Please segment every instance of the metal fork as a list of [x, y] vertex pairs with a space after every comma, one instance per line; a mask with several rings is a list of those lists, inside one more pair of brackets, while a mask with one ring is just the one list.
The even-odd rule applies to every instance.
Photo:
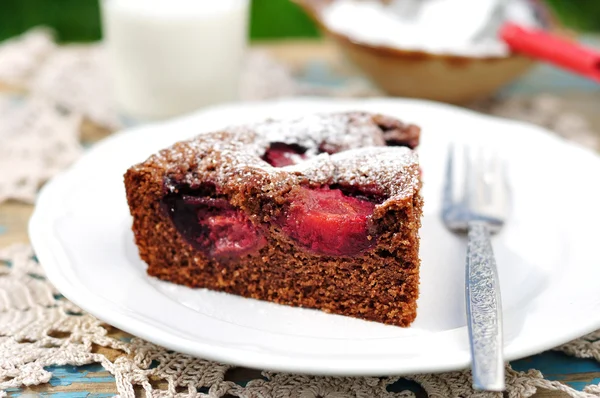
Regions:
[[[443, 222], [450, 230], [460, 233], [468, 233], [466, 272], [466, 308], [472, 360], [473, 388], [481, 390], [500, 391], [505, 389], [503, 351], [501, 301], [497, 270], [489, 234], [499, 231], [504, 224], [508, 211], [508, 190], [504, 164], [494, 156], [488, 158], [479, 151], [475, 163], [468, 147], [464, 148], [464, 177], [459, 179], [456, 174], [457, 156], [455, 146], [450, 146], [448, 155], [442, 213]], [[456, 188], [463, 182], [463, 190]]]

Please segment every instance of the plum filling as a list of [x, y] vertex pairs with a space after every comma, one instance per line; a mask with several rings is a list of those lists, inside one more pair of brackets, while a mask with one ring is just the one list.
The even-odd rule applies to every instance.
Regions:
[[[289, 203], [284, 209], [281, 216], [274, 221], [281, 228], [282, 232], [307, 251], [314, 254], [332, 256], [351, 256], [359, 254], [375, 246], [376, 240], [371, 230], [371, 218], [375, 205], [371, 199], [363, 196], [348, 196], [340, 189], [328, 187], [313, 189], [305, 187], [297, 187], [288, 195]], [[162, 206], [169, 215], [175, 227], [185, 240], [209, 258], [224, 259], [231, 259], [254, 253], [265, 246], [267, 242], [262, 232], [254, 225], [243, 211], [232, 206], [226, 199], [207, 196], [215, 193], [204, 190], [187, 189], [185, 193], [169, 194], [162, 199]]]
[[271, 144], [269, 148], [261, 158], [274, 167], [282, 167], [296, 164], [306, 159], [305, 153], [306, 149], [299, 145], [295, 144], [289, 144], [277, 142]]
[[209, 257], [216, 258], [229, 258], [242, 256], [257, 251], [265, 245], [266, 241], [264, 237], [251, 222], [244, 212], [235, 208], [225, 199], [195, 196], [191, 195], [169, 195], [162, 200], [176, 228], [191, 245]]
[[340, 189], [321, 188], [313, 189], [301, 187], [292, 194], [290, 204], [282, 217], [278, 220], [283, 232], [307, 250], [315, 254], [335, 256], [352, 256], [365, 251], [375, 246], [376, 240], [369, 232], [369, 221], [375, 206], [372, 202], [354, 197], [345, 196]]

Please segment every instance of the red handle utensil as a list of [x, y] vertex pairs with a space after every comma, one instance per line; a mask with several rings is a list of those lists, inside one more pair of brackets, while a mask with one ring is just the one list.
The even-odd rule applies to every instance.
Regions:
[[600, 83], [600, 52], [591, 48], [585, 47], [574, 41], [562, 38], [542, 30], [525, 28], [510, 22], [504, 24], [500, 31], [500, 36], [505, 43], [514, 51], [557, 66], [584, 76], [596, 81]]

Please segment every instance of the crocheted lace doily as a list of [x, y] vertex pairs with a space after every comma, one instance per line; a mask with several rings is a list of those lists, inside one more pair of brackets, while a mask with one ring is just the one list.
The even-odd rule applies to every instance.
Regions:
[[[109, 336], [108, 326], [80, 309], [61, 296], [46, 279], [42, 268], [34, 257], [31, 248], [26, 245], [14, 245], [0, 251], [0, 397], [4, 389], [46, 383], [51, 379], [51, 373], [43, 368], [52, 365], [79, 365], [98, 363], [115, 376], [117, 389], [122, 398], [135, 397], [135, 386], [141, 387], [150, 397], [196, 396], [217, 398], [229, 394], [244, 398], [268, 397], [287, 398], [321, 398], [372, 397], [391, 398], [415, 396], [410, 391], [390, 392], [387, 387], [397, 381], [400, 377], [321, 377], [269, 372], [262, 372], [262, 376], [242, 386], [228, 380], [226, 375], [233, 367], [176, 353], [137, 338], [128, 342]], [[420, 384], [430, 397], [501, 397], [501, 394], [472, 391], [470, 371], [414, 375], [404, 377]], [[531, 397], [539, 388], [564, 392], [573, 397], [600, 397], [600, 385], [590, 385], [581, 393], [558, 382], [545, 380], [539, 371], [519, 372], [507, 367], [507, 397]], [[600, 331], [557, 348], [567, 354], [600, 360]], [[110, 358], [98, 352], [97, 347], [107, 347], [124, 352], [120, 357]], [[165, 390], [155, 389], [150, 382], [155, 380], [165, 381], [169, 387]], [[198, 392], [203, 387], [207, 393]]]
[[[305, 398], [380, 397], [414, 397], [410, 391], [392, 392], [387, 387], [397, 381], [398, 377], [372, 378], [351, 378], [317, 377], [267, 372], [243, 386], [228, 380], [227, 374], [233, 367], [172, 352], [137, 338], [127, 342], [110, 336], [109, 327], [63, 298], [46, 279], [29, 246], [18, 245], [0, 250], [0, 397], [6, 394], [3, 390], [48, 382], [52, 374], [44, 368], [53, 365], [99, 363], [115, 376], [117, 389], [121, 397], [135, 397], [135, 388], [144, 390], [147, 396], [200, 396], [220, 397], [226, 394], [242, 397], [301, 397]], [[60, 47], [55, 44], [49, 31], [37, 29], [0, 46], [0, 88], [9, 88], [13, 93], [0, 96], [0, 202], [11, 199], [32, 203], [40, 185], [78, 158], [83, 150], [80, 137], [84, 124], [91, 123], [111, 132], [120, 126], [107, 89], [108, 77], [103, 66], [103, 52], [100, 46]], [[250, 52], [242, 84], [241, 98], [253, 100], [302, 94], [341, 96], [360, 96], [377, 95], [376, 91], [351, 82], [340, 87], [328, 87], [299, 83], [288, 69], [263, 52]], [[564, 112], [560, 99], [550, 96], [542, 96], [531, 100], [511, 100], [480, 103], [475, 108], [481, 111], [540, 124], [566, 137], [598, 149], [598, 144], [584, 118]], [[518, 372], [507, 367], [507, 397], [530, 397], [539, 388], [564, 392], [574, 397], [600, 397], [600, 385], [590, 385], [581, 393], [562, 384], [545, 380], [539, 371]], [[500, 394], [475, 392], [471, 388], [470, 372], [437, 373], [406, 377], [420, 384], [431, 397], [496, 397]], [[570, 355], [600, 360], [600, 331], [557, 348]], [[121, 351], [123, 355], [115, 357], [102, 354], [98, 347], [106, 347]], [[168, 383], [167, 390], [155, 389], [152, 383], [158, 380]]]

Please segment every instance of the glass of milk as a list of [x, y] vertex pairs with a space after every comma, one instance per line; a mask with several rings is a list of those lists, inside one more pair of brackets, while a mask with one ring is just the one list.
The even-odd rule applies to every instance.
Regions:
[[115, 99], [124, 116], [136, 120], [162, 119], [190, 112], [206, 106], [237, 100], [240, 74], [247, 42], [248, 8], [250, 0], [101, 0], [104, 40], [107, 51], [113, 79]]

